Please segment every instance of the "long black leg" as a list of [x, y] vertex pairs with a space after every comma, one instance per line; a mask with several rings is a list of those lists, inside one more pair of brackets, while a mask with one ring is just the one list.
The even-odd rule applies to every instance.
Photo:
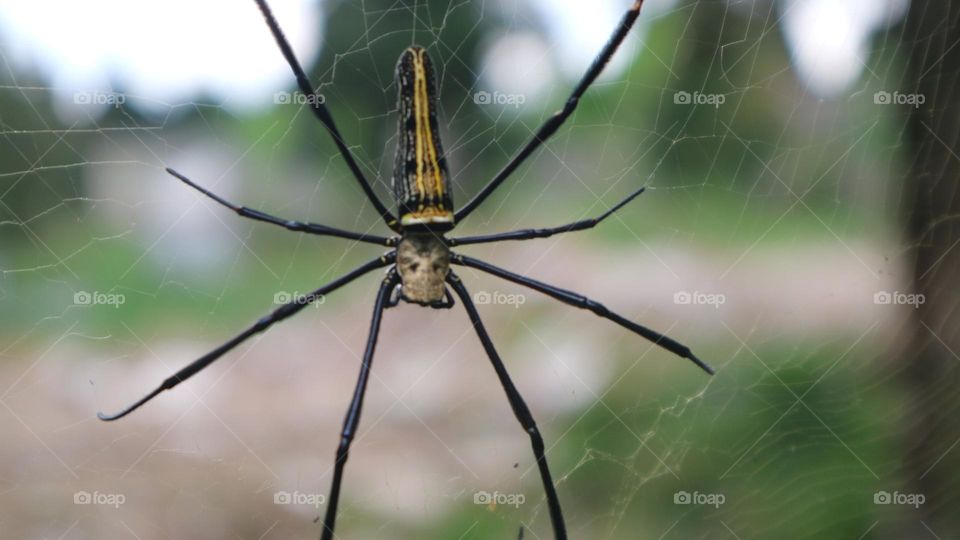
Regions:
[[641, 188], [598, 217], [578, 221], [557, 227], [534, 229], [525, 229], [493, 234], [447, 239], [448, 246], [454, 246], [495, 242], [509, 240], [525, 240], [539, 238], [546, 238], [556, 234], [583, 230], [593, 228], [646, 190]]
[[165, 168], [168, 173], [222, 205], [234, 211], [240, 216], [281, 226], [289, 230], [317, 235], [331, 236], [350, 239], [385, 246], [393, 245], [394, 239], [373, 235], [369, 235], [330, 227], [325, 225], [288, 220], [267, 214], [263, 212], [243, 206], [239, 206], [228, 201], [200, 186], [185, 176], [170, 168]]
[[511, 282], [531, 288], [569, 305], [590, 311], [601, 317], [608, 319], [652, 342], [660, 347], [681, 357], [689, 359], [706, 372], [711, 375], [715, 373], [713, 369], [691, 352], [689, 348], [672, 339], [646, 327], [633, 322], [611, 311], [603, 305], [582, 295], [541, 282], [506, 270], [477, 259], [458, 254], [451, 254], [451, 262], [461, 265], [481, 270]]
[[275, 309], [271, 314], [263, 317], [243, 332], [224, 344], [186, 366], [165, 380], [153, 391], [129, 407], [110, 416], [98, 411], [98, 417], [105, 421], [117, 420], [127, 415], [154, 398], [162, 392], [173, 388], [203, 369], [220, 357], [254, 335], [266, 329], [275, 323], [294, 315], [312, 302], [371, 271], [391, 264], [395, 258], [395, 252], [390, 253], [365, 264], [345, 275], [317, 289], [308, 295], [300, 297]]
[[576, 108], [580, 98], [595, 80], [618, 48], [638, 17], [643, 0], [636, 0], [631, 8], [627, 11], [611, 37], [575, 88], [562, 109], [549, 118], [519, 152], [511, 160], [480, 192], [455, 214], [455, 222], [461, 222], [477, 207], [505, 180], [570, 117]]
[[[397, 230], [397, 223], [396, 219], [377, 196], [356, 162], [352, 153], [346, 145], [329, 111], [321, 99], [310, 99], [310, 105], [314, 114], [328, 130], [347, 165], [368, 198], [388, 226], [393, 230]], [[283, 55], [294, 73], [299, 88], [305, 96], [314, 96], [315, 92], [312, 86], [265, 0], [255, 0], [261, 11]]]
[[477, 310], [467, 290], [457, 275], [450, 271], [447, 281], [452, 286], [464, 305], [469, 317], [506, 393], [515, 416], [523, 428], [529, 435], [545, 491], [554, 534], [556, 540], [565, 540], [567, 536], [561, 508], [544, 452], [545, 448], [543, 439], [530, 412], [521, 395], [513, 383], [484, 326]]
[[380, 327], [383, 312], [389, 302], [391, 293], [398, 282], [398, 277], [394, 271], [390, 271], [380, 287], [374, 308], [369, 335], [353, 397], [344, 421], [339, 445], [336, 453], [334, 475], [324, 521], [324, 528], [322, 534], [322, 540], [331, 540], [333, 536], [339, 498], [344, 468], [349, 453], [349, 449], [359, 423], [363, 401], [369, 376]]

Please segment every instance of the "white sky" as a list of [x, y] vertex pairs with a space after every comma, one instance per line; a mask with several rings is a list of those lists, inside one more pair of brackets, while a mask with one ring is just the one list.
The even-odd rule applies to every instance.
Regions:
[[909, 5], [909, 0], [781, 0], [780, 4], [787, 44], [791, 52], [795, 68], [812, 93], [826, 97], [841, 95], [859, 80], [867, 68], [869, 61], [870, 39], [874, 33], [903, 18]]
[[[3, 58], [18, 67], [38, 70], [51, 80], [59, 110], [69, 117], [75, 92], [110, 91], [112, 83], [138, 99], [127, 104], [147, 108], [152, 101], [161, 112], [170, 104], [186, 103], [204, 93], [235, 112], [271, 106], [273, 92], [293, 86], [290, 75], [254, 3], [223, 0], [169, 0], [158, 4], [117, 0], [86, 0], [77, 3], [54, 0], [25, 0], [0, 3], [0, 32]], [[777, 0], [790, 50], [799, 76], [813, 93], [827, 97], [843, 94], [864, 74], [871, 34], [902, 17], [910, 0]], [[534, 95], [554, 82], [558, 72], [571, 79], [582, 72], [609, 36], [629, 1], [531, 0], [533, 8], [542, 16], [550, 33], [547, 43], [533, 33], [518, 34], [490, 44], [483, 71], [489, 85], [502, 88], [522, 81], [519, 91]], [[309, 0], [275, 0], [270, 3], [304, 65], [310, 65], [317, 57], [322, 28], [319, 17], [325, 10], [321, 2]], [[641, 18], [640, 31], [632, 33], [630, 40], [642, 39], [644, 23], [676, 7], [676, 0], [648, 0]], [[626, 57], [620, 55], [605, 74], [613, 77], [623, 68]], [[518, 65], [526, 66], [524, 77], [517, 77]], [[756, 0], [758, 9], [766, 9], [762, 0]], [[528, 70], [530, 65], [539, 65], [542, 69]]]
[[[110, 91], [112, 82], [131, 96], [137, 96], [136, 105], [142, 107], [152, 101], [166, 111], [165, 104], [189, 102], [203, 92], [231, 108], [271, 106], [273, 92], [292, 86], [292, 77], [254, 3], [223, 0], [167, 0], [163, 2], [132, 2], [121, 0], [84, 0], [80, 2], [65, 2], [61, 0], [26, 0], [0, 3], [0, 21], [3, 43], [2, 54], [18, 66], [39, 69], [50, 79], [59, 103], [73, 106], [73, 93], [80, 91]], [[271, 4], [287, 36], [305, 64], [309, 65], [316, 57], [321, 28], [316, 23], [321, 5], [309, 0], [277, 0]]]

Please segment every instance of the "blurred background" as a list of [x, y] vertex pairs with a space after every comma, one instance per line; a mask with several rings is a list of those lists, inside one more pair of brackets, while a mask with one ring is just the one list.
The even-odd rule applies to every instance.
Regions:
[[[648, 0], [636, 27], [566, 126], [455, 232], [468, 234], [557, 225], [600, 214], [641, 185], [649, 190], [594, 230], [547, 239], [462, 248], [463, 252], [597, 299], [625, 316], [678, 339], [719, 370], [714, 378], [610, 322], [478, 272], [460, 270], [506, 363], [542, 428], [571, 538], [957, 538], [960, 520], [951, 508], [960, 495], [960, 317], [957, 278], [960, 267], [960, 109], [960, 4], [952, 0]], [[309, 291], [381, 253], [375, 246], [299, 234], [237, 217], [164, 173], [169, 165], [230, 200], [284, 217], [382, 234], [382, 226], [321, 126], [299, 102], [290, 73], [253, 3], [174, 1], [151, 5], [99, 0], [79, 3], [10, 2], [0, 5], [0, 529], [4, 538], [300, 538], [317, 536], [341, 422], [356, 378], [380, 273], [370, 274], [235, 350], [193, 379], [119, 422], [100, 423], [94, 413], [124, 408], [180, 367], [230, 338], [293, 293]], [[378, 194], [388, 201], [397, 125], [393, 66], [401, 49], [415, 43], [427, 47], [438, 69], [443, 133], [457, 203], [466, 202], [561, 104], [631, 3], [627, 0], [494, 0], [466, 2], [274, 0], [276, 15]], [[360, 430], [347, 468], [337, 532], [340, 538], [515, 538], [522, 524], [528, 538], [552, 538], [543, 492], [526, 439], [461, 308], [445, 313], [403, 305], [386, 313]]]

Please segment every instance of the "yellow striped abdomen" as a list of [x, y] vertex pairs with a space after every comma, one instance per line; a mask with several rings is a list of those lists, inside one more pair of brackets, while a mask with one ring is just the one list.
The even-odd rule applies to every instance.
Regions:
[[393, 185], [399, 206], [398, 215], [401, 226], [408, 228], [423, 228], [443, 231], [453, 226], [454, 218], [448, 172], [438, 129], [436, 90], [432, 64], [424, 49], [417, 47], [410, 47], [401, 54], [396, 70], [399, 99], [399, 137], [394, 172]]

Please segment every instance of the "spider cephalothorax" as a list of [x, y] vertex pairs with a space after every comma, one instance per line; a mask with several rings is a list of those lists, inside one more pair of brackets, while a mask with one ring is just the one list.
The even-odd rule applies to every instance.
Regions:
[[444, 299], [450, 263], [450, 252], [442, 238], [430, 233], [408, 233], [401, 240], [397, 248], [396, 266], [401, 282], [401, 297], [410, 302], [425, 305], [439, 305]]
[[[460, 300], [508, 398], [515, 417], [529, 437], [544, 489], [555, 539], [566, 540], [566, 530], [559, 499], [547, 462], [544, 441], [528, 408], [498, 354], [464, 283], [450, 268], [451, 264], [475, 269], [537, 291], [566, 304], [592, 312], [693, 363], [712, 375], [713, 370], [681, 343], [614, 312], [592, 299], [452, 251], [449, 247], [545, 237], [592, 228], [645, 191], [642, 186], [599, 216], [549, 228], [517, 230], [485, 235], [448, 238], [443, 235], [468, 216], [571, 116], [580, 99], [602, 70], [636, 20], [643, 0], [634, 0], [608, 42], [560, 110], [546, 120], [514, 157], [465, 205], [454, 212], [448, 172], [439, 136], [436, 90], [432, 65], [423, 48], [411, 46], [402, 53], [396, 69], [400, 122], [393, 185], [399, 209], [395, 216], [376, 194], [336, 126], [323, 100], [307, 100], [313, 113], [327, 129], [355, 179], [393, 236], [350, 231], [317, 223], [288, 220], [227, 201], [170, 168], [166, 171], [220, 204], [245, 217], [308, 234], [337, 237], [394, 249], [313, 291], [275, 308], [235, 337], [171, 375], [149, 394], [115, 415], [98, 414], [102, 420], [116, 420], [132, 412], [161, 393], [185, 381], [252, 336], [297, 313], [316, 300], [374, 270], [389, 267], [378, 292], [359, 376], [341, 433], [323, 525], [322, 540], [332, 540], [345, 464], [351, 443], [356, 434], [383, 313], [400, 299], [434, 308], [449, 308], [455, 305], [448, 286]], [[256, 0], [304, 95], [314, 95], [313, 88], [264, 0]]]

